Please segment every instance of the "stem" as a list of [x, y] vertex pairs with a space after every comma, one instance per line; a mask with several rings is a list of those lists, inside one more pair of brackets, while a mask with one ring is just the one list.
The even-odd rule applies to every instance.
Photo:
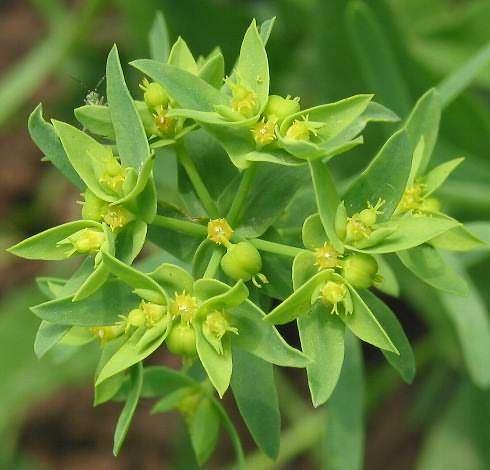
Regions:
[[226, 217], [227, 220], [231, 226], [237, 225], [240, 221], [244, 207], [245, 202], [247, 197], [252, 183], [256, 174], [257, 165], [253, 161], [250, 166], [244, 172], [238, 189], [234, 199]]
[[217, 270], [219, 266], [221, 259], [223, 255], [221, 251], [218, 247], [215, 247], [205, 272], [203, 275], [203, 278], [214, 278]]
[[294, 257], [305, 250], [303, 249], [278, 243], [264, 240], [256, 238], [258, 239], [250, 239], [249, 241], [259, 250], [284, 256], [290, 257]]
[[181, 233], [195, 237], [203, 237], [207, 236], [207, 228], [204, 226], [196, 223], [161, 215], [156, 215], [153, 221], [152, 220], [152, 225], [170, 229]]
[[196, 193], [208, 215], [211, 218], [219, 218], [219, 212], [217, 207], [209, 192], [199, 174], [196, 166], [185, 148], [184, 144], [178, 141], [175, 147], [178, 159], [186, 172], [193, 186]]

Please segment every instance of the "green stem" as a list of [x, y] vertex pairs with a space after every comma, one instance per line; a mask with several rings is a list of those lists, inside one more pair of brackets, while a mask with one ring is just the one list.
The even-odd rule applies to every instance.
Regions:
[[284, 256], [289, 257], [294, 257], [305, 250], [303, 249], [278, 243], [260, 239], [250, 239], [249, 241], [259, 250]]
[[256, 173], [257, 165], [253, 161], [248, 169], [244, 170], [242, 178], [238, 189], [234, 199], [226, 217], [227, 221], [231, 226], [238, 225], [242, 216], [242, 212], [252, 183], [255, 177]]
[[158, 226], [182, 233], [190, 236], [202, 238], [207, 236], [207, 228], [204, 226], [196, 223], [178, 219], [171, 217], [160, 215], [156, 215], [153, 221], [152, 220], [152, 225]]
[[186, 172], [193, 186], [195, 191], [208, 215], [211, 218], [219, 218], [219, 212], [217, 207], [201, 177], [194, 162], [185, 148], [183, 142], [178, 141], [176, 145], [176, 151], [178, 159]]
[[214, 278], [216, 274], [216, 272], [219, 266], [223, 254], [220, 248], [216, 246], [213, 252], [205, 272], [203, 275], [203, 278]]

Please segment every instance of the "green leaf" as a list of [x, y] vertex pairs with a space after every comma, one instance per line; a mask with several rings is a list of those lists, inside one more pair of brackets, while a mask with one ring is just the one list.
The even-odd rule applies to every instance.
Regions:
[[132, 67], [133, 66], [166, 88], [173, 99], [177, 101], [182, 107], [199, 111], [214, 112], [214, 106], [219, 104], [228, 105], [228, 98], [219, 91], [198, 77], [176, 67], [171, 65], [161, 64], [151, 60], [144, 59], [131, 62]]
[[293, 290], [297, 290], [311, 278], [318, 273], [318, 268], [315, 264], [316, 260], [315, 255], [310, 251], [303, 251], [297, 255], [294, 259], [292, 269], [292, 276]]
[[402, 129], [393, 134], [383, 146], [368, 166], [349, 188], [344, 196], [345, 205], [348, 213], [353, 214], [367, 207], [368, 202], [374, 204], [380, 199], [384, 200], [383, 213], [379, 217], [379, 221], [388, 220], [395, 210], [404, 192], [410, 172], [411, 164], [411, 154], [406, 132]]
[[305, 367], [310, 360], [301, 352], [287, 344], [277, 330], [271, 325], [264, 321], [264, 313], [253, 303], [247, 300], [238, 307], [234, 309], [230, 316], [230, 321], [233, 326], [237, 327], [239, 334], [233, 337], [233, 344], [242, 349], [266, 361], [280, 366], [291, 367]]
[[347, 314], [339, 316], [346, 325], [356, 336], [364, 341], [377, 347], [394, 353], [399, 355], [399, 352], [389, 336], [368, 306], [355, 289], [349, 286], [353, 304], [353, 313], [348, 315]]
[[[247, 299], [249, 292], [242, 280], [236, 282], [234, 286], [230, 288], [229, 286], [219, 281], [212, 279], [200, 279], [194, 283], [194, 294], [203, 301], [199, 311], [206, 312], [214, 310], [232, 309], [240, 305]], [[217, 290], [221, 290], [221, 294], [216, 294]]]
[[199, 383], [195, 381], [190, 377], [182, 372], [163, 366], [150, 366], [145, 368], [144, 373], [144, 383], [141, 395], [142, 397], [149, 398], [159, 397], [173, 392], [183, 387], [198, 387]]
[[164, 413], [176, 409], [182, 401], [184, 399], [192, 393], [193, 389], [189, 387], [182, 387], [168, 393], [161, 399], [152, 407], [151, 414], [160, 413]]
[[451, 266], [446, 263], [437, 250], [428, 245], [423, 245], [399, 252], [398, 256], [404, 266], [408, 269], [420, 279], [435, 288], [457, 295], [464, 296], [468, 295], [468, 287], [465, 281]]
[[439, 188], [445, 181], [448, 177], [464, 160], [464, 158], [457, 158], [444, 163], [437, 166], [431, 170], [425, 175], [423, 179], [424, 187], [424, 195], [427, 196], [431, 194]]
[[127, 313], [138, 304], [139, 299], [131, 293], [128, 287], [119, 282], [109, 281], [93, 295], [87, 298], [77, 302], [73, 302], [71, 296], [49, 301], [30, 308], [36, 316], [44, 320], [63, 325], [94, 326], [113, 325], [119, 321], [119, 316]]
[[409, 109], [410, 95], [394, 50], [381, 22], [376, 16], [372, 8], [367, 3], [359, 1], [353, 1], [347, 4], [346, 12], [347, 30], [354, 54], [360, 66], [362, 76], [370, 91], [374, 92], [382, 103], [404, 116]]
[[85, 220], [79, 220], [77, 221], [69, 222], [47, 230], [28, 238], [13, 246], [6, 250], [11, 253], [22, 258], [40, 260], [61, 260], [69, 257], [68, 250], [66, 245], [57, 245], [57, 243], [85, 228], [91, 228], [101, 230], [101, 225], [96, 222]]
[[[463, 356], [467, 366], [469, 374], [472, 380], [478, 387], [485, 388], [490, 387], [490, 370], [487, 366], [488, 357], [490, 357], [490, 322], [486, 306], [484, 300], [467, 274], [464, 278], [468, 286], [469, 292], [467, 297], [461, 297], [439, 292], [439, 296], [445, 308], [446, 313], [453, 324], [461, 346]], [[458, 259], [454, 255], [446, 254], [445, 261], [455, 266], [460, 266]]]
[[382, 292], [391, 296], [395, 297], [399, 297], [400, 293], [400, 287], [395, 273], [388, 262], [381, 256], [374, 256], [378, 264], [378, 273], [382, 280], [375, 283], [375, 287]]
[[177, 293], [187, 292], [192, 294], [194, 281], [193, 277], [184, 269], [169, 263], [163, 263], [150, 273], [148, 275], [153, 279], [166, 291], [168, 296], [170, 297]]
[[475, 249], [482, 248], [486, 245], [484, 242], [474, 235], [462, 225], [458, 225], [431, 239], [429, 243], [433, 246], [438, 249], [453, 251], [469, 251]]
[[276, 386], [274, 380], [273, 366], [243, 350], [233, 347], [233, 357], [234, 367], [231, 382], [232, 391], [240, 413], [257, 445], [268, 456], [273, 459], [277, 458], [280, 444], [281, 420]]
[[424, 174], [426, 170], [438, 136], [441, 108], [440, 97], [435, 89], [430, 89], [418, 100], [406, 121], [404, 127], [407, 133], [412, 153], [414, 152], [422, 138], [424, 143], [422, 153], [419, 159], [414, 159], [412, 171], [413, 177]]
[[197, 76], [198, 68], [196, 62], [186, 42], [179, 36], [173, 45], [170, 51], [168, 59], [168, 64], [169, 64]]
[[93, 104], [89, 105], [84, 105], [74, 109], [75, 118], [83, 125], [83, 128], [93, 134], [111, 139], [115, 139], [114, 129], [111, 118], [109, 109], [107, 105], [98, 105]]
[[[409, 249], [420, 245], [426, 242], [431, 241], [436, 237], [458, 226], [460, 223], [447, 217], [433, 215], [431, 216], [422, 215], [406, 216], [394, 218], [386, 226], [394, 225], [395, 229], [392, 234], [383, 239], [381, 242], [374, 246], [360, 251], [377, 254], [397, 252]], [[382, 228], [381, 224], [378, 228]]]
[[336, 232], [335, 227], [335, 217], [340, 200], [331, 174], [326, 164], [319, 160], [317, 161], [310, 161], [309, 165], [314, 188], [319, 215], [326, 234], [329, 240], [337, 251], [343, 253], [343, 245]]
[[47, 298], [52, 299], [59, 297], [64, 285], [66, 284], [66, 279], [59, 278], [48, 276], [42, 276], [36, 278], [36, 283], [39, 289]]
[[399, 354], [383, 350], [381, 351], [387, 360], [400, 374], [404, 381], [411, 384], [415, 376], [416, 370], [415, 358], [410, 344], [397, 318], [388, 306], [372, 293], [368, 289], [360, 292], [361, 297], [383, 327], [392, 341], [399, 353]]
[[318, 285], [336, 277], [336, 275], [331, 271], [325, 270], [319, 272], [296, 290], [285, 300], [270, 312], [265, 318], [265, 321], [276, 324], [284, 324], [294, 320], [299, 317], [308, 313], [312, 309], [311, 298]]
[[270, 37], [273, 28], [277, 17], [273, 17], [267, 20], [266, 20], [260, 25], [259, 30], [260, 36], [263, 42], [264, 46], [266, 46]]
[[302, 349], [312, 361], [306, 365], [309, 387], [313, 406], [317, 407], [325, 403], [330, 397], [338, 381], [344, 359], [344, 325], [336, 315], [331, 315], [322, 303], [316, 303], [309, 314], [298, 319], [298, 327]]
[[101, 262], [88, 277], [75, 293], [72, 299], [73, 302], [77, 302], [91, 295], [101, 287], [106, 281], [108, 277], [108, 271], [104, 265]]
[[116, 200], [116, 197], [106, 192], [99, 182], [99, 177], [97, 170], [103, 160], [112, 155], [110, 148], [101, 144], [94, 139], [78, 129], [68, 124], [59, 121], [53, 120], [53, 126], [61, 141], [70, 162], [73, 167], [87, 186], [96, 196], [105, 201], [112, 202]]
[[302, 240], [305, 247], [310, 250], [323, 246], [324, 242], [327, 241], [327, 236], [323, 227], [319, 214], [313, 214], [306, 218], [302, 227]]
[[156, 11], [155, 19], [149, 33], [149, 41], [150, 55], [153, 60], [165, 63], [168, 59], [170, 46], [169, 45], [169, 37], [168, 30], [164, 15], [161, 11]]
[[462, 66], [448, 76], [439, 84], [437, 88], [440, 94], [442, 105], [445, 107], [453, 101], [465, 88], [469, 86], [483, 67], [490, 62], [490, 43], [487, 43]]
[[46, 321], [42, 321], [36, 334], [36, 337], [34, 343], [34, 351], [37, 357], [40, 358], [44, 356], [48, 351], [58, 343], [69, 330], [70, 326], [51, 323]]
[[52, 125], [44, 120], [42, 112], [43, 112], [42, 104], [39, 104], [29, 116], [28, 125], [29, 133], [32, 139], [42, 152], [47, 160], [48, 160], [73, 184], [82, 191], [85, 189], [85, 185], [73, 168], [59, 139], [54, 130]]
[[254, 19], [246, 32], [243, 39], [237, 64], [235, 73], [239, 74], [239, 79], [244, 81], [255, 93], [262, 109], [266, 105], [269, 93], [269, 71], [267, 55], [265, 49], [264, 43], [261, 38], [257, 28], [255, 20]]
[[201, 325], [197, 324], [194, 327], [196, 334], [196, 342], [197, 352], [200, 360], [209, 377], [210, 381], [217, 391], [221, 399], [228, 388], [232, 373], [232, 364], [231, 341], [230, 334], [226, 334], [222, 339], [223, 352], [220, 355], [205, 338], [202, 332]]
[[359, 470], [363, 469], [365, 432], [364, 403], [365, 384], [362, 351], [358, 340], [353, 335], [346, 333], [346, 349], [344, 363], [338, 383], [328, 403], [327, 414], [326, 433], [324, 443], [326, 448], [327, 466], [328, 470]]
[[114, 45], [109, 54], [107, 61], [106, 73], [107, 91], [107, 98], [112, 121], [114, 128], [119, 157], [124, 167], [131, 167], [139, 170], [150, 156], [150, 151], [145, 131], [134, 102], [127, 88], [119, 59], [117, 47]]
[[218, 440], [221, 417], [218, 411], [212, 402], [208, 398], [203, 398], [198, 405], [195, 411], [191, 416], [188, 423], [191, 442], [199, 465], [204, 465], [212, 454], [216, 446]]
[[141, 363], [139, 363], [132, 368], [130, 372], [131, 381], [129, 393], [126, 402], [117, 422], [114, 437], [114, 441], [113, 452], [115, 456], [117, 456], [122, 446], [129, 428], [130, 424], [138, 403], [142, 387], [143, 377], [143, 367]]
[[140, 220], [134, 220], [125, 226], [118, 234], [115, 242], [116, 246], [116, 257], [123, 262], [130, 265], [141, 251], [146, 240], [147, 228], [147, 224]]
[[212, 53], [207, 59], [201, 67], [199, 71], [198, 76], [205, 81], [215, 88], [219, 88], [223, 84], [224, 70], [225, 65], [223, 55], [220, 50], [216, 50], [216, 52]]
[[107, 269], [116, 276], [120, 280], [127, 284], [134, 289], [143, 289], [152, 291], [161, 296], [162, 303], [167, 303], [167, 297], [165, 292], [159, 284], [150, 276], [118, 260], [106, 252], [102, 252], [103, 262]]
[[121, 388], [126, 379], [125, 373], [120, 373], [113, 376], [102, 383], [95, 386], [94, 400], [93, 407], [100, 405], [109, 401], [116, 395]]
[[132, 333], [115, 353], [108, 360], [97, 376], [95, 384], [99, 385], [109, 378], [127, 369], [133, 365], [143, 360], [150, 355], [161, 346], [167, 335], [169, 330], [169, 322], [167, 318], [164, 318], [156, 325], [148, 329], [144, 326], [137, 329]]

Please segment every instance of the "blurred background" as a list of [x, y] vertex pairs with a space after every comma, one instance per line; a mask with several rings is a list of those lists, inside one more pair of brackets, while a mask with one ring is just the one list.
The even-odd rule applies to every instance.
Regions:
[[[482, 238], [490, 242], [490, 2], [485, 0], [378, 0], [367, 2], [324, 0], [241, 1], [235, 0], [80, 0], [0, 0], [0, 469], [130, 469], [193, 468], [187, 439], [179, 416], [150, 416], [146, 404], [139, 408], [120, 458], [112, 458], [112, 434], [121, 405], [114, 403], [92, 409], [92, 377], [97, 351], [93, 349], [65, 360], [60, 356], [37, 359], [32, 348], [38, 321], [27, 308], [43, 299], [34, 282], [37, 275], [65, 275], [71, 268], [70, 263], [55, 266], [15, 259], [3, 249], [25, 237], [78, 216], [77, 192], [46, 162], [27, 134], [27, 116], [41, 100], [46, 116], [74, 122], [72, 111], [92, 91], [105, 95], [103, 79], [106, 55], [113, 42], [117, 42], [124, 62], [148, 56], [147, 35], [156, 11], [163, 10], [173, 40], [182, 34], [196, 55], [208, 53], [219, 43], [229, 66], [233, 63], [243, 33], [253, 16], [260, 21], [277, 15], [277, 21], [268, 47], [273, 93], [301, 95], [303, 107], [369, 91], [404, 119], [419, 96], [470, 61], [475, 79], [444, 110], [435, 162], [465, 155], [466, 160], [439, 194], [446, 212], [466, 222]], [[432, 290], [400, 270], [401, 297], [387, 300], [400, 318], [414, 347], [419, 367], [414, 385], [405, 386], [377, 352], [365, 347], [367, 381], [365, 394], [367, 427], [365, 468], [485, 470], [490, 468], [490, 397], [485, 376], [489, 366], [490, 251], [486, 249], [460, 256], [454, 262], [470, 283], [470, 297], [461, 300]], [[277, 468], [320, 468], [321, 434], [308, 432], [308, 418], [312, 416], [302, 372], [278, 377], [285, 421], [285, 444]], [[367, 129], [364, 145], [334, 163], [338, 176], [359, 172], [394, 127], [379, 125]], [[271, 463], [256, 456], [250, 439], [241, 426], [252, 469], [271, 468]], [[209, 468], [219, 468], [233, 457], [225, 436]], [[137, 97], [137, 74], [128, 69], [128, 78]]]

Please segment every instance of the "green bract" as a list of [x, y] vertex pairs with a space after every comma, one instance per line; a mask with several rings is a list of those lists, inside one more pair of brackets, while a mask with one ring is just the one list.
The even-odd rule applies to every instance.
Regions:
[[[95, 404], [114, 399], [126, 401], [115, 431], [114, 454], [119, 452], [140, 396], [159, 398], [152, 412], [180, 411], [187, 423], [198, 463], [203, 465], [216, 446], [220, 425], [230, 433], [241, 467], [244, 461], [238, 435], [215, 395], [224, 396], [230, 385], [239, 409], [257, 445], [272, 459], [279, 455], [280, 418], [273, 366], [306, 368], [313, 406], [324, 404], [333, 395], [334, 413], [352, 371], [360, 381], [360, 356], [356, 337], [378, 348], [407, 383], [414, 379], [415, 363], [411, 347], [394, 312], [369, 289], [374, 287], [390, 295], [398, 295], [399, 287], [391, 262], [396, 257], [414, 274], [434, 288], [464, 296], [470, 288], [439, 250], [464, 251], [479, 246], [479, 239], [443, 211], [437, 190], [464, 159], [457, 158], [431, 168], [430, 158], [437, 139], [441, 103], [434, 89], [421, 96], [407, 120], [388, 138], [364, 170], [346, 184], [330, 172], [329, 159], [363, 143], [362, 133], [369, 122], [397, 122], [397, 114], [374, 102], [371, 94], [360, 94], [331, 103], [305, 107], [299, 97], [271, 95], [266, 45], [274, 20], [257, 27], [255, 20], [247, 29], [235, 64], [225, 77], [225, 63], [219, 47], [206, 56], [196, 58], [180, 36], [170, 48], [164, 17], [159, 14], [150, 33], [151, 58], [130, 63], [142, 74], [139, 95], [132, 96], [126, 84], [116, 45], [109, 53], [106, 70], [107, 104], [88, 104], [74, 110], [83, 129], [57, 120], [45, 121], [39, 104], [28, 121], [31, 135], [43, 153], [83, 194], [81, 217], [28, 238], [8, 250], [23, 258], [55, 261], [78, 256], [84, 259], [70, 279], [41, 278], [38, 285], [49, 300], [31, 308], [42, 321], [34, 344], [38, 357], [57, 346], [77, 348], [98, 338], [102, 352], [95, 377]], [[183, 360], [180, 372], [161, 366], [143, 367], [143, 361], [157, 351]], [[302, 352], [288, 345], [274, 325], [297, 322]], [[154, 256], [133, 262], [150, 241]]]

